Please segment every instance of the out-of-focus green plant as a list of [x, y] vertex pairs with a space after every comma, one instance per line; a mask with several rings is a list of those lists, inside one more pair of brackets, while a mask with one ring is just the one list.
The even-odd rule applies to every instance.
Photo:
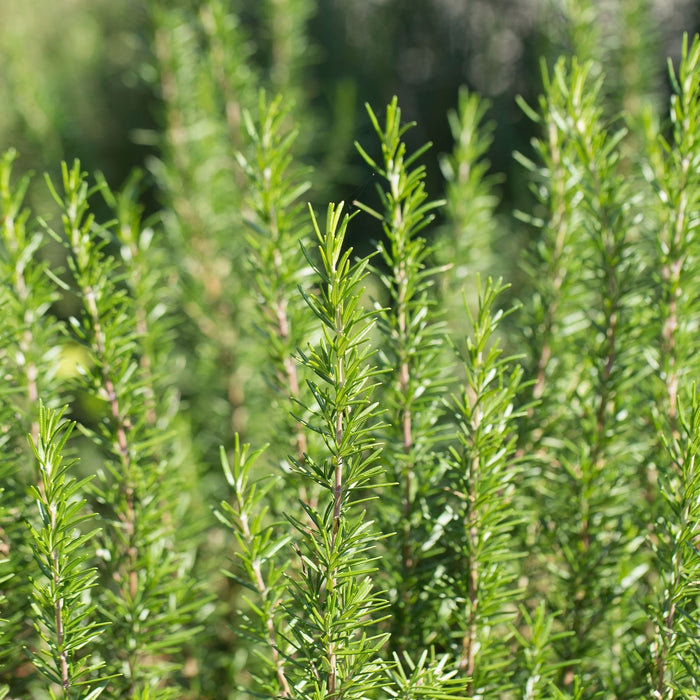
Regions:
[[700, 659], [696, 622], [698, 613], [696, 589], [700, 560], [698, 553], [698, 502], [700, 479], [696, 466], [698, 443], [698, 401], [694, 383], [698, 365], [695, 347], [695, 318], [698, 312], [697, 297], [693, 290], [697, 276], [698, 210], [700, 206], [700, 184], [698, 154], [700, 139], [700, 113], [697, 106], [700, 89], [700, 43], [697, 36], [691, 45], [686, 35], [683, 44], [681, 60], [677, 70], [668, 66], [674, 90], [670, 112], [671, 134], [667, 140], [652, 127], [649, 134], [646, 175], [656, 196], [651, 210], [659, 229], [654, 239], [653, 269], [658, 292], [654, 295], [652, 318], [656, 331], [649, 353], [656, 378], [649, 414], [658, 436], [656, 448], [649, 461], [648, 478], [660, 496], [654, 506], [655, 521], [650, 530], [650, 539], [655, 555], [655, 568], [659, 573], [654, 604], [648, 609], [656, 630], [650, 649], [650, 686], [656, 698], [689, 697], [698, 692], [697, 674], [691, 672]]
[[[250, 265], [249, 274], [255, 289], [259, 321], [249, 325], [249, 331], [260, 333], [267, 351], [268, 365], [263, 369], [266, 381], [279, 408], [281, 444], [275, 446], [281, 459], [286, 459], [291, 447], [298, 460], [303, 460], [308, 446], [308, 432], [301, 422], [290, 415], [297, 407], [291, 402], [298, 402], [306, 392], [303, 371], [292, 358], [298, 348], [305, 346], [311, 333], [313, 316], [299, 293], [299, 287], [306, 289], [310, 286], [311, 269], [299, 246], [309, 244], [311, 230], [302, 198], [310, 188], [306, 171], [296, 166], [293, 151], [298, 133], [289, 126], [289, 107], [285, 107], [281, 95], [270, 101], [261, 90], [256, 116], [244, 111], [245, 135], [244, 151], [238, 154], [238, 159], [249, 180], [249, 193], [244, 206], [244, 218], [249, 230], [247, 255]], [[269, 405], [270, 393], [264, 392], [264, 404]], [[289, 444], [289, 435], [294, 435], [294, 445]]]
[[[242, 145], [242, 111], [254, 105], [259, 80], [250, 58], [254, 49], [238, 16], [224, 2], [205, 3], [195, 11], [177, 5], [155, 3], [153, 9], [155, 75], [163, 102], [160, 158], [150, 163], [165, 207], [163, 221], [169, 236], [172, 261], [178, 270], [181, 314], [182, 390], [193, 409], [195, 447], [209, 463], [217, 460], [218, 442], [230, 440], [233, 428], [242, 428], [248, 421], [243, 403], [247, 384], [240, 328], [252, 305], [244, 292], [251, 280], [236, 264], [246, 251], [241, 209], [245, 191], [244, 180], [235, 158]], [[199, 390], [205, 383], [209, 388], [206, 398]], [[209, 415], [205, 422], [198, 425], [197, 416]], [[207, 410], [199, 406], [200, 399], [206, 402]]]
[[[608, 127], [601, 114], [601, 78], [594, 78], [592, 65], [567, 64], [561, 59], [550, 78], [545, 72], [545, 95], [541, 101], [541, 117], [547, 132], [538, 149], [546, 154], [539, 193], [550, 211], [541, 222], [544, 234], [536, 250], [532, 276], [537, 293], [533, 310], [540, 330], [531, 329], [536, 344], [534, 397], [541, 400], [533, 415], [526, 451], [539, 451], [549, 487], [534, 495], [543, 513], [541, 565], [558, 576], [543, 586], [554, 611], [563, 611], [562, 623], [575, 634], [561, 641], [562, 658], [572, 660], [562, 677], [571, 681], [576, 668], [590, 687], [610, 688], [639, 682], [638, 676], [626, 665], [626, 654], [612, 663], [598, 661], [601, 639], [632, 640], [639, 621], [633, 611], [634, 587], [649, 569], [635, 512], [643, 497], [639, 476], [644, 446], [639, 406], [648, 397], [634, 389], [647, 372], [642, 356], [643, 327], [637, 323], [637, 312], [646, 287], [638, 272], [643, 265], [634, 208], [636, 201], [622, 174], [619, 145], [626, 134], [623, 128]], [[573, 348], [585, 349], [583, 361]], [[571, 518], [572, 503], [577, 517]]]
[[499, 179], [490, 173], [490, 163], [487, 156], [493, 140], [494, 121], [485, 121], [490, 103], [463, 86], [459, 93], [457, 108], [448, 114], [450, 130], [455, 144], [452, 152], [442, 156], [440, 166], [446, 181], [446, 207], [447, 223], [439, 242], [441, 258], [451, 269], [445, 277], [448, 286], [444, 293], [446, 303], [450, 303], [452, 295], [459, 296], [459, 292], [465, 281], [477, 272], [486, 273], [494, 266], [493, 249], [495, 242], [495, 220], [494, 213], [498, 200], [493, 191]]
[[[22, 165], [40, 169], [56, 168], [61, 158], [78, 156], [91, 168], [101, 167], [110, 177], [124, 177], [136, 160], [145, 158], [146, 150], [130, 141], [130, 129], [145, 129], [154, 120], [149, 110], [154, 101], [138, 80], [139, 64], [147, 54], [143, 39], [146, 15], [140, 0], [134, 0], [118, 5], [101, 1], [43, 5], [30, 7], [14, 0], [7, 0], [0, 9], [0, 23], [3, 27], [0, 43], [0, 62], [3, 66], [0, 82], [0, 151], [13, 146], [19, 151]], [[32, 202], [47, 212], [50, 200], [44, 188], [36, 187], [29, 193]]]

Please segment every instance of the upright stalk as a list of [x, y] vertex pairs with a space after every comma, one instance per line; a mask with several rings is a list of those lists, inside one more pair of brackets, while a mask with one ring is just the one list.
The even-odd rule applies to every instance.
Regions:
[[657, 514], [650, 536], [659, 575], [656, 600], [650, 611], [655, 628], [651, 651], [652, 662], [649, 681], [654, 698], [667, 700], [697, 692], [697, 683], [686, 670], [698, 657], [698, 648], [687, 631], [687, 618], [697, 571], [697, 530], [693, 503], [698, 489], [696, 424], [698, 412], [695, 384], [688, 392], [688, 384], [697, 372], [695, 333], [692, 320], [697, 314], [698, 301], [693, 289], [699, 272], [695, 253], [699, 224], [700, 183], [698, 149], [700, 142], [700, 40], [697, 36], [690, 44], [687, 35], [683, 43], [681, 61], [677, 70], [669, 64], [669, 73], [674, 92], [671, 101], [672, 140], [668, 141], [660, 134], [650, 131], [647, 149], [649, 159], [645, 173], [658, 199], [654, 211], [658, 213], [660, 232], [655, 241], [655, 260], [661, 288], [654, 318], [657, 334], [652, 340], [656, 374], [655, 404], [650, 419], [655, 425], [658, 438], [657, 448], [650, 461], [649, 474], [651, 484], [659, 495], [650, 505]]
[[448, 594], [461, 602], [449, 617], [446, 634], [457, 659], [467, 696], [488, 696], [498, 688], [504, 693], [510, 686], [510, 675], [503, 660], [509, 656], [507, 627], [515, 618], [514, 603], [523, 595], [518, 586], [518, 552], [512, 545], [514, 530], [523, 520], [514, 507], [515, 486], [523, 468], [515, 454], [517, 419], [524, 414], [513, 407], [521, 387], [523, 373], [512, 357], [504, 357], [494, 334], [504, 313], [496, 308], [496, 300], [506, 287], [489, 279], [483, 287], [477, 279], [477, 309], [474, 315], [468, 312], [472, 328], [460, 353], [466, 376], [465, 384], [453, 395], [450, 414], [457, 437], [447, 456], [447, 493], [443, 498], [443, 513], [454, 513], [445, 526], [443, 558], [457, 574], [452, 582], [436, 582], [434, 595]]
[[91, 697], [97, 698], [105, 688], [107, 678], [96, 675], [105, 662], [92, 662], [85, 648], [94, 647], [105, 625], [97, 621], [97, 608], [92, 599], [92, 590], [97, 586], [97, 570], [88, 565], [89, 544], [97, 531], [79, 532], [82, 524], [95, 516], [87, 510], [82, 492], [90, 478], [78, 481], [67, 475], [74, 462], [64, 462], [63, 453], [73, 425], [61, 420], [65, 410], [52, 411], [39, 404], [39, 435], [32, 445], [40, 470], [41, 488], [30, 487], [40, 513], [40, 528], [30, 527], [32, 546], [38, 569], [33, 589], [34, 625], [47, 648], [31, 650], [33, 663], [49, 683], [57, 683], [61, 689], [61, 697], [67, 700], [82, 698], [89, 689]]
[[369, 105], [367, 111], [381, 146], [381, 157], [375, 160], [357, 143], [359, 153], [381, 179], [377, 186], [382, 207], [376, 210], [358, 201], [357, 206], [381, 222], [385, 238], [378, 245], [381, 262], [387, 269], [377, 271], [385, 296], [378, 314], [378, 323], [382, 344], [379, 366], [386, 373], [382, 388], [387, 412], [387, 425], [380, 435], [386, 441], [385, 458], [388, 472], [398, 485], [386, 495], [377, 514], [385, 529], [399, 532], [400, 546], [389, 545], [384, 556], [392, 558], [399, 554], [398, 578], [388, 584], [396, 589], [392, 641], [397, 649], [409, 648], [414, 641], [418, 618], [425, 613], [418, 602], [423, 584], [417, 578], [420, 543], [424, 538], [415, 509], [420, 499], [425, 498], [439, 469], [433, 451], [438, 438], [435, 428], [441, 413], [439, 399], [445, 380], [439, 369], [440, 346], [444, 329], [435, 306], [433, 284], [439, 271], [429, 263], [433, 250], [420, 234], [434, 219], [433, 211], [445, 202], [429, 200], [424, 186], [425, 166], [414, 164], [430, 145], [426, 145], [409, 155], [403, 137], [412, 124], [402, 124], [398, 102], [395, 97], [387, 107], [383, 126]]
[[[173, 415], [176, 398], [164, 380], [166, 365], [161, 361], [161, 373], [154, 375], [142, 358], [147, 354], [153, 361], [162, 359], [152, 349], [157, 346], [164, 354], [169, 344], [167, 321], [158, 315], [159, 298], [167, 269], [149, 268], [141, 254], [151, 246], [154, 234], [140, 221], [140, 210], [130, 195], [113, 195], [103, 180], [96, 188], [90, 188], [77, 160], [70, 169], [63, 163], [61, 192], [47, 179], [51, 193], [62, 211], [62, 231], [49, 230], [65, 249], [71, 276], [69, 284], [55, 277], [55, 281], [74, 292], [82, 304], [82, 314], [70, 321], [75, 340], [85, 349], [86, 359], [79, 373], [79, 388], [93, 398], [99, 408], [96, 423], [83, 426], [101, 450], [102, 468], [90, 491], [106, 512], [105, 533], [101, 535], [102, 609], [112, 624], [104, 640], [111, 639], [110, 669], [120, 676], [111, 681], [110, 693], [135, 695], [159, 680], [166, 694], [173, 675], [164, 668], [167, 657], [182, 646], [182, 627], [193, 620], [192, 585], [181, 577], [187, 571], [186, 556], [187, 539], [181, 535], [181, 510], [187, 505], [180, 485], [184, 470], [169, 443], [168, 417]], [[116, 230], [99, 226], [90, 210], [90, 196], [102, 187], [108, 204], [114, 205], [120, 218]], [[110, 234], [115, 236], [123, 256], [119, 261], [106, 252]], [[185, 441], [172, 444], [184, 447]]]
[[294, 462], [295, 473], [316, 483], [321, 489], [317, 507], [310, 503], [303, 504], [309, 522], [292, 519], [298, 533], [298, 546], [302, 568], [294, 585], [299, 620], [290, 629], [296, 651], [297, 688], [305, 688], [298, 697], [330, 700], [364, 698], [382, 683], [378, 654], [387, 636], [373, 632], [378, 613], [386, 606], [374, 589], [370, 576], [375, 570], [366, 558], [375, 545], [376, 535], [365, 518], [363, 492], [377, 485], [383, 471], [378, 462], [378, 446], [371, 433], [379, 408], [372, 398], [374, 370], [369, 363], [368, 339], [374, 316], [361, 310], [358, 304], [368, 265], [367, 258], [351, 263], [351, 251], [343, 246], [349, 218], [343, 215], [343, 205], [329, 205], [325, 229], [322, 233], [314, 215], [312, 221], [318, 243], [316, 256], [305, 250], [310, 265], [315, 271], [320, 287], [318, 296], [304, 293], [305, 300], [323, 327], [320, 341], [300, 352], [300, 361], [312, 374], [309, 385], [315, 403], [306, 407], [310, 415], [305, 424], [320, 435], [326, 448]]

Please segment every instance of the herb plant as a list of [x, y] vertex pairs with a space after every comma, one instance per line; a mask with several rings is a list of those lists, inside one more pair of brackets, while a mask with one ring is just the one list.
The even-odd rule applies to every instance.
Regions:
[[[487, 158], [496, 133], [489, 102], [464, 88], [449, 119], [455, 150], [437, 157], [429, 144], [416, 147], [396, 97], [381, 112], [366, 106], [370, 134], [355, 148], [377, 192], [319, 207], [318, 184], [325, 172], [313, 136], [324, 131], [306, 83], [308, 0], [260, 3], [271, 31], [258, 37], [245, 16], [214, 0], [193, 8], [153, 3], [149, 9], [155, 29], [151, 76], [163, 97], [158, 159], [117, 187], [64, 161], [58, 178], [18, 174], [14, 150], [0, 158], [0, 447], [0, 698], [280, 698], [318, 700], [493, 698], [692, 698], [698, 696], [700, 425], [696, 356], [700, 145], [700, 38], [683, 40], [680, 62], [670, 66], [670, 118], [655, 113], [655, 76], [645, 89], [641, 75], [617, 101], [605, 75], [617, 53], [611, 44], [597, 55], [585, 31], [593, 4], [571, 9], [571, 41], [581, 54], [542, 64], [542, 95], [519, 104], [537, 131], [530, 150], [515, 155], [531, 183], [532, 195], [515, 217], [498, 210], [498, 185]], [[531, 241], [515, 263], [498, 255], [517, 246], [505, 237], [516, 230]], [[43, 185], [54, 207], [32, 212], [27, 193]], [[151, 181], [157, 184], [161, 210], [151, 216], [141, 200]], [[444, 200], [429, 193], [434, 159], [445, 177]]]

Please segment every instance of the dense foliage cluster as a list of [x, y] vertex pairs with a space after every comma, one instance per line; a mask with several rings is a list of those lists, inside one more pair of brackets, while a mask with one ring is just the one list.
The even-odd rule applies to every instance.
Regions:
[[[515, 158], [531, 186], [531, 198], [513, 218], [497, 212], [499, 180], [486, 159], [495, 134], [487, 100], [464, 88], [448, 118], [455, 149], [440, 157], [445, 199], [431, 196], [425, 159], [431, 144], [414, 148], [397, 97], [382, 110], [366, 105], [369, 138], [354, 145], [370, 182], [346, 201], [314, 207], [332, 164], [320, 167], [312, 130], [324, 131], [304, 88], [310, 0], [266, 2], [269, 36], [250, 36], [244, 15], [212, 0], [196, 10], [153, 3], [153, 80], [158, 82], [163, 108], [149, 175], [135, 171], [118, 190], [74, 160], [43, 180], [19, 173], [14, 149], [0, 159], [0, 579], [0, 698], [287, 698], [297, 700], [500, 698], [696, 698], [700, 693], [700, 396], [696, 390], [700, 211], [700, 38], [683, 37], [680, 61], [669, 62], [670, 110], [662, 114], [656, 81], [646, 93], [640, 75], [621, 90], [593, 3], [572, 3], [568, 17], [574, 55], [542, 64], [540, 98], [518, 101], [539, 135]], [[156, 183], [162, 207], [149, 216], [141, 200], [148, 182]], [[531, 240], [514, 262], [503, 262], [516, 229]], [[259, 53], [269, 56], [268, 76], [260, 72]], [[640, 18], [625, 4], [629, 25]]]

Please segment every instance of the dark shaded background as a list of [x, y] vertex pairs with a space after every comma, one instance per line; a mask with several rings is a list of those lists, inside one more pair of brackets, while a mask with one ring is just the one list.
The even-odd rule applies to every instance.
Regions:
[[[416, 145], [432, 139], [436, 147], [427, 159], [430, 190], [438, 194], [442, 190], [436, 155], [452, 148], [445, 113], [455, 106], [458, 87], [464, 84], [490, 98], [497, 131], [490, 156], [494, 170], [507, 174], [502, 190], [504, 210], [517, 206], [524, 195], [522, 176], [510, 157], [514, 150], [526, 149], [534, 128], [513, 102], [517, 93], [533, 101], [540, 85], [539, 56], [550, 62], [560, 53], [595, 51], [604, 64], [611, 84], [621, 83], [621, 93], [634, 87], [624, 52], [638, 62], [640, 43], [653, 68], [644, 72], [642, 91], [665, 91], [664, 57], [678, 55], [682, 30], [693, 32], [698, 27], [698, 3], [685, 0], [571, 2], [542, 0], [317, 0], [308, 26], [309, 48], [304, 89], [323, 126], [345, 119], [344, 130], [365, 143], [372, 140], [363, 107], [365, 100], [380, 109], [396, 93], [407, 119], [418, 121], [408, 140]], [[144, 1], [66, 0], [33, 3], [5, 0], [0, 9], [0, 148], [17, 147], [24, 167], [56, 172], [58, 160], [79, 157], [88, 170], [101, 169], [113, 183], [120, 184], [134, 166], [145, 166], [157, 140], [151, 134], [162, 121], [152, 48], [152, 4]], [[346, 161], [339, 165], [335, 151], [332, 171], [324, 174], [327, 155], [321, 129], [318, 142], [309, 144], [310, 158], [318, 164], [325, 197], [350, 197], [368, 176], [347, 140], [340, 149]], [[254, 40], [254, 61], [264, 71], [269, 62], [270, 3], [246, 0], [231, 4]], [[571, 17], [594, 6], [602, 31], [587, 48], [571, 29]], [[638, 11], [647, 17], [631, 35], [629, 17]]]

